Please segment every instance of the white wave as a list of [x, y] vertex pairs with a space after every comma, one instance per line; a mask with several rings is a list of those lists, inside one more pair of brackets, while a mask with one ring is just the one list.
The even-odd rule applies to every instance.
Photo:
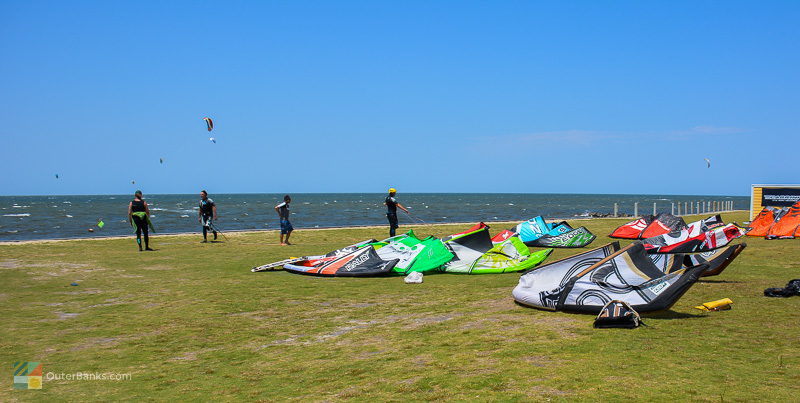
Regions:
[[73, 216], [68, 214], [65, 216], [68, 218], [73, 218]]
[[190, 216], [188, 215], [181, 215], [182, 218], [186, 218]]
[[18, 233], [18, 230], [9, 230], [7, 231], [5, 232], [7, 233]]
[[62, 202], [62, 204], [71, 204], [71, 202], [69, 201], [66, 201]]
[[7, 217], [26, 217], [30, 216], [30, 213], [20, 213], [18, 214], [5, 214], [2, 216]]

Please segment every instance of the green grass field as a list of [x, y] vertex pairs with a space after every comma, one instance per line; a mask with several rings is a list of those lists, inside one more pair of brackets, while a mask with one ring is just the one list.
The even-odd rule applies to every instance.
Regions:
[[[800, 240], [745, 239], [749, 246], [722, 275], [700, 280], [670, 311], [643, 316], [647, 327], [630, 330], [593, 330], [593, 316], [546, 312], [515, 305], [510, 294], [520, 275], [426, 275], [424, 285], [406, 285], [401, 277], [359, 279], [310, 277], [278, 272], [250, 273], [250, 267], [294, 256], [318, 254], [367, 238], [385, 238], [385, 228], [296, 231], [293, 246], [278, 247], [276, 233], [230, 234], [226, 243], [199, 244], [199, 236], [154, 236], [152, 253], [138, 253], [134, 238], [0, 245], [0, 357], [1, 401], [56, 400], [231, 400], [394, 401], [421, 400], [754, 401], [798, 401], [800, 394], [800, 298], [773, 299], [762, 296], [763, 288], [784, 286], [789, 279], [800, 278]], [[13, 390], [12, 362], [41, 361], [45, 373], [97, 372], [131, 374], [130, 381], [45, 380], [42, 390]], [[627, 219], [600, 219], [579, 222], [598, 235], [591, 248], [611, 241], [604, 236]], [[735, 301], [731, 311], [701, 313], [692, 306], [726, 297]], [[419, 234], [447, 235], [466, 226], [441, 225], [412, 227]], [[547, 261], [575, 254], [581, 250], [558, 249]], [[726, 222], [747, 220], [745, 213], [722, 214]], [[493, 225], [493, 234], [508, 225]]]

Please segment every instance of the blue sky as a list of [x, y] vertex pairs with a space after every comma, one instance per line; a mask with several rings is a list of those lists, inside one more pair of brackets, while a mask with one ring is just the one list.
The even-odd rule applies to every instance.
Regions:
[[[6, 169], [0, 180], [0, 195], [129, 193], [138, 187], [148, 193], [243, 192], [381, 192], [391, 185], [407, 192], [626, 193], [746, 195], [751, 183], [797, 183], [800, 97], [800, 2], [598, 2], [478, 1], [398, 2], [298, 1], [162, 2], [0, 1], [0, 135]], [[210, 143], [203, 119], [214, 118], [216, 144]]]

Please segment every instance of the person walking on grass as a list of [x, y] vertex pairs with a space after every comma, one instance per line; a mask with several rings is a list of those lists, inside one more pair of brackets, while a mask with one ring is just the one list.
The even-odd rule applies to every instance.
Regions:
[[408, 214], [409, 213], [407, 209], [399, 203], [395, 197], [396, 195], [396, 189], [391, 187], [388, 191], [388, 195], [385, 200], [383, 204], [387, 206], [387, 218], [389, 222], [390, 228], [390, 232], [389, 230], [390, 237], [394, 237], [396, 234], [396, 229], [399, 228], [397, 214], [397, 208], [399, 208]]
[[289, 220], [290, 213], [289, 209], [289, 205], [291, 201], [291, 197], [289, 195], [285, 195], [283, 199], [284, 201], [276, 206], [275, 207], [275, 211], [278, 213], [280, 221], [280, 245], [291, 245], [289, 238], [293, 230], [293, 228]]
[[198, 221], [202, 224], [203, 243], [207, 243], [207, 233], [210, 229], [213, 234], [213, 240], [217, 241], [217, 232], [212, 223], [217, 220], [217, 209], [213, 200], [209, 198], [205, 189], [200, 192], [200, 198], [198, 216]]
[[144, 201], [141, 190], [137, 190], [134, 195], [134, 199], [129, 203], [128, 212], [128, 222], [135, 228], [136, 238], [140, 253], [143, 250], [142, 245], [142, 233], [144, 236], [145, 251], [154, 251], [149, 246], [149, 236], [148, 229], [154, 229], [150, 220], [150, 212], [146, 201]]

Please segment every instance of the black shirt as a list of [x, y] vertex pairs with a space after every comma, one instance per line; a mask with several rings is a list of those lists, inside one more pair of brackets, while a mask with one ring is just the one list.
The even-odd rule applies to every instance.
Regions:
[[397, 202], [395, 198], [391, 196], [387, 196], [385, 200], [385, 203], [387, 207], [387, 213], [392, 214], [396, 214], [397, 212]]
[[146, 212], [146, 210], [145, 205], [143, 200], [135, 199], [131, 202], [131, 212]]
[[289, 203], [285, 202], [282, 202], [275, 207], [278, 209], [279, 214], [279, 218], [282, 220], [289, 220], [290, 213], [289, 208]]

